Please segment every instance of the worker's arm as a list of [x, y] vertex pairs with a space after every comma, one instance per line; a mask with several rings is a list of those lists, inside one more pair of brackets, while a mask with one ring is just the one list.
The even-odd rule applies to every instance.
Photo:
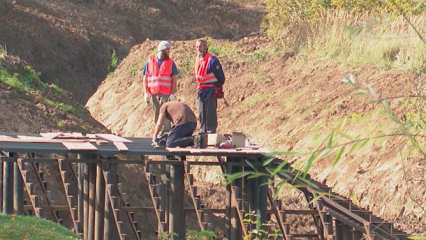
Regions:
[[149, 96], [148, 85], [148, 80], [146, 76], [146, 73], [148, 69], [147, 70], [148, 66], [148, 62], [146, 63], [145, 64], [143, 70], [141, 72], [140, 78], [142, 82], [144, 91], [144, 94], [146, 95], [148, 94]]
[[212, 71], [218, 81], [217, 85], [220, 86], [222, 86], [224, 84], [225, 80], [225, 75], [223, 71], [222, 66], [220, 62], [217, 58], [214, 58], [214, 61], [212, 61], [212, 67], [211, 71]]
[[154, 129], [154, 132], [152, 138], [152, 140], [154, 143], [157, 138], [157, 136], [164, 123], [166, 116], [165, 111], [160, 111], [160, 112], [156, 125]]

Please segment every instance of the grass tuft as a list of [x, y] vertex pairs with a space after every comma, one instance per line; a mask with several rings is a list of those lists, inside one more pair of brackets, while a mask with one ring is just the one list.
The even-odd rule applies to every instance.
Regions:
[[78, 239], [71, 231], [60, 225], [49, 221], [44, 219], [34, 217], [26, 216], [8, 216], [0, 214], [0, 240], [19, 240], [23, 239], [40, 240], [55, 240], [59, 239], [68, 240], [76, 240]]

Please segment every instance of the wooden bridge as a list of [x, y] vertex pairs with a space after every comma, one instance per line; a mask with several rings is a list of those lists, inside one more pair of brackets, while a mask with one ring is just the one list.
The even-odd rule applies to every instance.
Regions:
[[[70, 228], [84, 240], [137, 239], [157, 239], [163, 232], [173, 239], [185, 239], [187, 214], [194, 216], [199, 230], [212, 230], [214, 226], [208, 219], [221, 214], [226, 226], [225, 234], [228, 239], [242, 239], [248, 236], [261, 224], [265, 231], [276, 229], [280, 230], [276, 239], [322, 239], [352, 240], [363, 239], [406, 239], [406, 234], [394, 228], [392, 223], [387, 222], [356, 206], [349, 200], [334, 193], [328, 188], [301, 174], [279, 159], [268, 158], [266, 152], [249, 148], [229, 149], [208, 148], [204, 149], [186, 148], [161, 149], [152, 147], [150, 138], [123, 138], [109, 134], [47, 133], [34, 136], [21, 136], [14, 134], [1, 133], [0, 138], [1, 163], [0, 168], [0, 206], [5, 214], [31, 214], [57, 222]], [[191, 172], [192, 166], [202, 166], [206, 168], [219, 167], [224, 174], [256, 170], [263, 173], [258, 178], [242, 177], [227, 185], [223, 208], [208, 208], [199, 193], [196, 180]], [[276, 168], [282, 169], [274, 174], [302, 192], [309, 208], [305, 209], [292, 209], [283, 205], [279, 200], [273, 198], [271, 187], [267, 185], [267, 176]], [[152, 204], [148, 206], [132, 206], [130, 197], [124, 190], [120, 166], [135, 164], [148, 189], [146, 193]], [[310, 219], [312, 227], [302, 233], [295, 228], [294, 215]], [[210, 156], [209, 160], [198, 160], [193, 156]], [[185, 204], [185, 196], [189, 197], [192, 207], [188, 208]], [[169, 181], [162, 181], [161, 176], [165, 174]], [[140, 230], [148, 228], [152, 233]], [[137, 186], [131, 186], [135, 189], [142, 189]], [[152, 220], [147, 216], [156, 216]], [[157, 227], [148, 227], [155, 223]]]

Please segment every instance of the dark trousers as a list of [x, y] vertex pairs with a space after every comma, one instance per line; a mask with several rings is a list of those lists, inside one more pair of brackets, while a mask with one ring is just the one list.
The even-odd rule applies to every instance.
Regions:
[[198, 90], [198, 106], [200, 125], [201, 123], [200, 130], [201, 133], [216, 133], [217, 127], [218, 126], [217, 119], [217, 99], [215, 93], [215, 88], [207, 88], [209, 89]]
[[185, 147], [190, 145], [192, 145], [188, 143], [190, 142], [184, 139], [184, 138], [192, 136], [193, 133], [196, 127], [196, 123], [192, 122], [188, 122], [174, 127], [170, 130], [166, 143], [166, 147]]

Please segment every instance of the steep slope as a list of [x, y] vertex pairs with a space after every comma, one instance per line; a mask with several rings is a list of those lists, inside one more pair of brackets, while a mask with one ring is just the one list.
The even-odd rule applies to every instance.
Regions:
[[[417, 187], [425, 184], [426, 167], [424, 161], [412, 151], [406, 138], [394, 132], [399, 126], [394, 120], [390, 120], [387, 113], [380, 104], [375, 104], [366, 96], [353, 94], [360, 91], [342, 83], [343, 76], [349, 72], [356, 76], [356, 82], [367, 83], [383, 97], [418, 94], [416, 85], [425, 78], [397, 71], [382, 71], [370, 66], [355, 68], [343, 68], [336, 65], [294, 56], [293, 52], [284, 52], [275, 48], [267, 39], [257, 36], [243, 38], [235, 42], [216, 40], [210, 40], [211, 50], [217, 53], [223, 64], [227, 77], [225, 93], [229, 107], [221, 102], [219, 108], [220, 132], [228, 132], [239, 129], [257, 141], [276, 150], [291, 151], [292, 155], [285, 155], [287, 159], [300, 168], [307, 168], [318, 179], [334, 187], [336, 191], [350, 198], [356, 203], [370, 210], [388, 220], [397, 222], [407, 232], [426, 232], [425, 208], [423, 204], [426, 200], [426, 190]], [[156, 42], [149, 41], [134, 47], [113, 74], [109, 75], [88, 102], [87, 106], [92, 115], [115, 133], [127, 136], [149, 136], [152, 129], [152, 112], [143, 101], [141, 82], [137, 82], [138, 72], [147, 56], [151, 54]], [[194, 57], [194, 41], [176, 41], [171, 54], [183, 72], [179, 80], [178, 98], [195, 108], [195, 91], [189, 75]], [[348, 144], [348, 149], [337, 162], [335, 150], [322, 154], [312, 161], [312, 152], [320, 148], [326, 148], [327, 142], [339, 149], [340, 144], [371, 136], [388, 135], [390, 137], [380, 137], [361, 141], [355, 146]], [[401, 119], [408, 118], [414, 119], [413, 115], [408, 114], [415, 104], [405, 99], [397, 99], [391, 102], [391, 107]]]
[[258, 32], [263, 10], [249, 4], [243, 5], [231, 1], [215, 0], [166, 1], [112, 0], [99, 1], [39, 0], [24, 1], [20, 0], [3, 0], [0, 4], [0, 45], [7, 47], [9, 53], [19, 56], [34, 67], [38, 71], [42, 73], [41, 78], [71, 92], [74, 98], [81, 103], [85, 103], [108, 73], [112, 67], [112, 54], [115, 50], [120, 57], [126, 55], [131, 46], [148, 38], [153, 39], [189, 39], [209, 35], [221, 38], [239, 38], [252, 32]]
[[47, 84], [41, 81], [38, 73], [18, 57], [2, 54], [0, 52], [0, 110], [2, 114], [0, 118], [0, 131], [26, 133], [26, 134], [52, 131], [107, 132], [109, 131], [91, 117], [83, 107], [73, 102], [71, 94], [52, 84]]

